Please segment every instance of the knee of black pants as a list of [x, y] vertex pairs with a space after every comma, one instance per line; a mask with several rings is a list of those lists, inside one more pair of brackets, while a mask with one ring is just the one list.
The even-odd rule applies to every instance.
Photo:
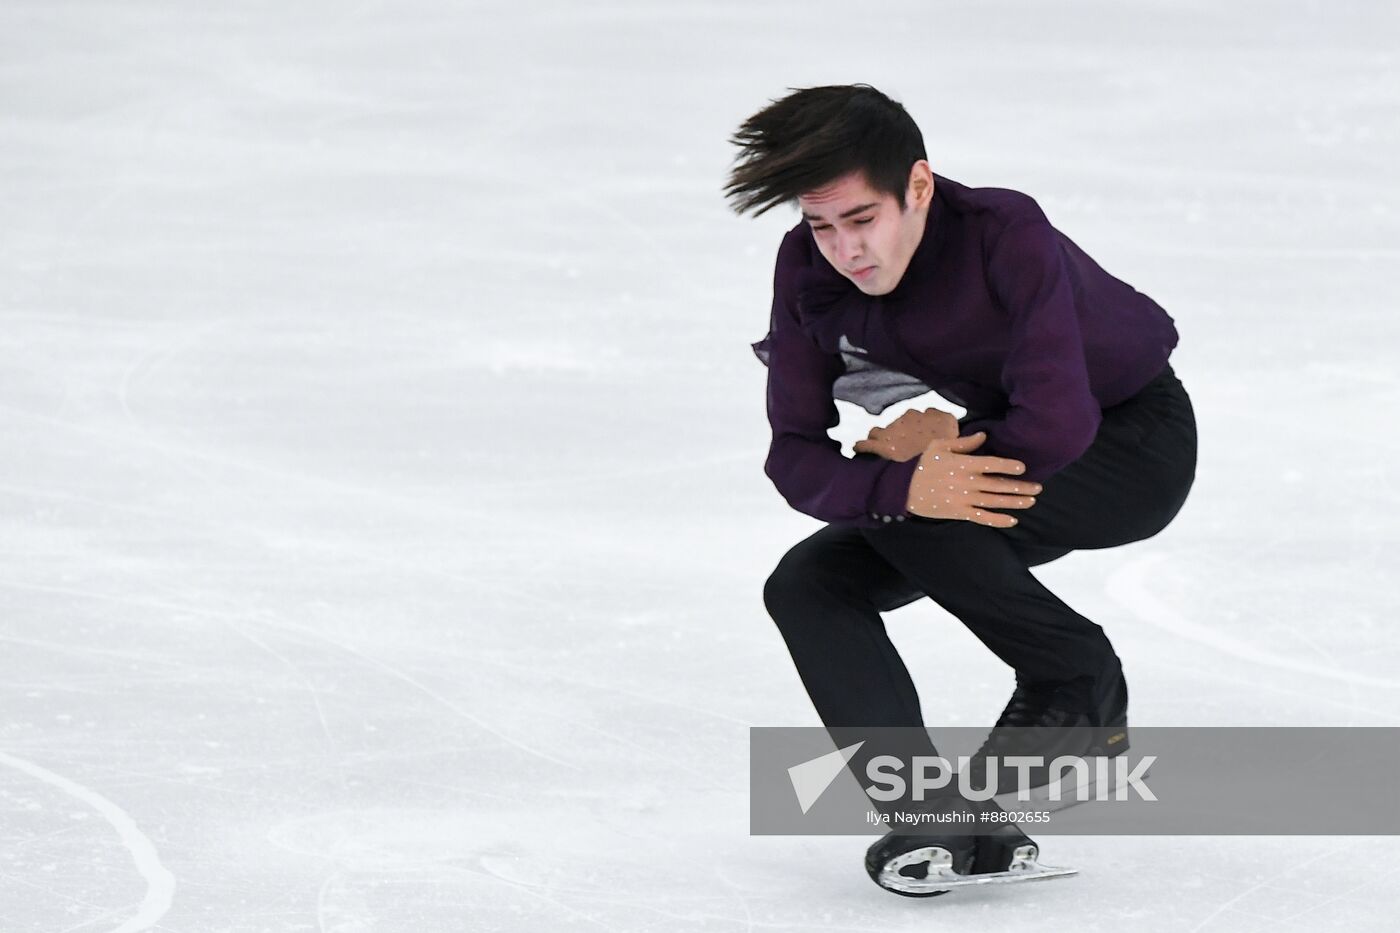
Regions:
[[781, 627], [807, 614], [805, 607], [811, 604], [812, 591], [818, 584], [820, 574], [813, 561], [794, 553], [794, 549], [785, 554], [764, 582], [763, 599], [765, 607], [775, 623]]
[[763, 589], [763, 601], [769, 614], [780, 628], [794, 624], [810, 625], [835, 604], [861, 599], [854, 589], [856, 583], [837, 555], [813, 545], [807, 540], [795, 545], [785, 553], [766, 580]]
[[782, 569], [781, 563], [767, 578], [764, 584], [762, 594], [765, 607], [770, 616], [773, 620], [781, 625], [781, 621], [787, 614], [787, 600], [791, 589], [792, 583], [789, 577]]
[[805, 586], [804, 581], [806, 575], [799, 562], [792, 560], [790, 552], [784, 556], [770, 573], [765, 581], [762, 594], [765, 607], [772, 620], [781, 628], [801, 613], [797, 607], [798, 598]]

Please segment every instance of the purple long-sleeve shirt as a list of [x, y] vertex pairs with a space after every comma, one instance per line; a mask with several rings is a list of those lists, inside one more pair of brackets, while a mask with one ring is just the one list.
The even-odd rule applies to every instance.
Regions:
[[1026, 463], [1025, 480], [1043, 481], [1083, 454], [1095, 437], [1103, 409], [1130, 398], [1161, 371], [1178, 339], [1173, 319], [1150, 298], [1109, 274], [1050, 223], [1033, 197], [1007, 188], [970, 188], [938, 174], [923, 236], [902, 279], [888, 295], [868, 297], [834, 269], [818, 251], [808, 224], [800, 221], [785, 235], [777, 255], [769, 333], [752, 348], [768, 368], [767, 409], [773, 437], [764, 470], [792, 508], [824, 521], [870, 526], [904, 518], [916, 459], [897, 463], [867, 453], [848, 458], [828, 432], [840, 422], [834, 398], [854, 402], [872, 413], [931, 389], [970, 412], [961, 432], [987, 431], [987, 441], [974, 453], [1011, 457]]

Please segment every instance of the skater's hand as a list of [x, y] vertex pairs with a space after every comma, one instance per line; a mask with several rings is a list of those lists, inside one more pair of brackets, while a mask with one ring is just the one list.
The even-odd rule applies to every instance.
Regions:
[[986, 433], [980, 431], [968, 436], [930, 441], [922, 453], [911, 482], [907, 508], [910, 512], [923, 517], [964, 520], [1002, 528], [1014, 526], [1018, 520], [1011, 516], [984, 510], [991, 508], [1027, 509], [1035, 504], [1034, 495], [1041, 491], [1041, 484], [1015, 480], [991, 474], [1019, 475], [1025, 471], [1024, 463], [1013, 459], [984, 455], [968, 455], [985, 441]]
[[958, 421], [952, 414], [933, 408], [920, 411], [909, 409], [885, 427], [873, 427], [866, 438], [853, 444], [853, 450], [858, 453], [872, 453], [888, 460], [903, 462], [920, 456], [932, 439], [955, 439], [958, 434]]

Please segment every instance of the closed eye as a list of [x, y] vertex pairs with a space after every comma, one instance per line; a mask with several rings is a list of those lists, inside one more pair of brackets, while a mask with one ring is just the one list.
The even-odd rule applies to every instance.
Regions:
[[[812, 228], [815, 231], [823, 231], [831, 229], [831, 224], [823, 224], [821, 225], [813, 225]], [[873, 221], [873, 218], [862, 218], [853, 222], [858, 225], [864, 225]]]

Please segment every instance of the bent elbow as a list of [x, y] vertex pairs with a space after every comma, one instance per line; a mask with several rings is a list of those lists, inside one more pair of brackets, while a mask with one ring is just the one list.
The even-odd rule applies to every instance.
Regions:
[[1092, 417], [1061, 428], [1047, 435], [1043, 444], [1034, 445], [1033, 452], [1022, 458], [1027, 470], [1020, 478], [1036, 482], [1042, 482], [1081, 458], [1093, 444], [1102, 420], [1100, 412], [1095, 411]]

